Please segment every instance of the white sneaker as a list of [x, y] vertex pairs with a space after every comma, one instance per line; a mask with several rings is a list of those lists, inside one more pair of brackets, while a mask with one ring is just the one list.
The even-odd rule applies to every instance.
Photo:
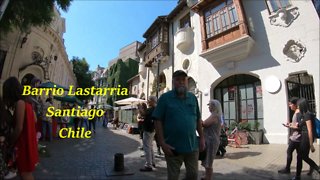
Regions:
[[17, 173], [15, 172], [8, 171], [10, 172], [5, 176], [4, 175], [4, 179], [11, 179], [17, 176]]

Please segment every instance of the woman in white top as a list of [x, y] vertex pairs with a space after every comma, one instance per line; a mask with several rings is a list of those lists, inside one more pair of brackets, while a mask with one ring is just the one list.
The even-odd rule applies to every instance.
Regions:
[[208, 104], [211, 114], [207, 119], [203, 121], [203, 125], [204, 129], [203, 130], [205, 139], [206, 147], [206, 158], [202, 161], [201, 165], [205, 167], [205, 176], [200, 179], [210, 180], [212, 179], [213, 169], [212, 170], [213, 160], [214, 160], [219, 147], [220, 141], [220, 137], [221, 127], [220, 118], [222, 114], [222, 110], [220, 102], [218, 100], [212, 99]]

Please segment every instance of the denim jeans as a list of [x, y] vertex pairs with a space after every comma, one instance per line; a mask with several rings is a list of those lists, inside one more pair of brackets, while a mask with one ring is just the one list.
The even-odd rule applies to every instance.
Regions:
[[48, 121], [42, 121], [42, 137], [44, 141], [46, 138], [47, 132], [46, 130], [48, 129], [49, 140], [52, 141], [52, 123], [51, 123]]

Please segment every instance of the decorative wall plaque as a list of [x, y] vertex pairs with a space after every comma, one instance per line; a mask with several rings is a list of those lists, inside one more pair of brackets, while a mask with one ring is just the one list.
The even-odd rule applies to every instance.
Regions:
[[306, 47], [300, 41], [290, 40], [286, 43], [286, 44], [283, 50], [283, 53], [287, 56], [289, 61], [295, 62], [299, 62], [304, 56], [306, 51]]
[[270, 20], [270, 22], [272, 25], [279, 26], [287, 27], [299, 16], [299, 12], [297, 7], [292, 7], [294, 8], [282, 8], [280, 9], [275, 13], [269, 16]]

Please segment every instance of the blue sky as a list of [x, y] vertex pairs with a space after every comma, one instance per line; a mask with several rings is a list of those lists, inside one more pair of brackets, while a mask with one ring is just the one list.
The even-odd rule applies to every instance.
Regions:
[[137, 40], [137, 41], [144, 42], [143, 34], [156, 18], [158, 16], [169, 14], [177, 4], [177, 0], [164, 0], [150, 1], [146, 0], [142, 1], [124, 1], [108, 1], [110, 0], [90, 1], [74, 0], [66, 13], [61, 11], [62, 17], [66, 18], [66, 32], [64, 35], [66, 49], [69, 59], [70, 59], [74, 56], [87, 58], [86, 59], [90, 66], [90, 70], [94, 70], [99, 63], [100, 66], [107, 67], [108, 61], [118, 56], [119, 50], [123, 47]]

